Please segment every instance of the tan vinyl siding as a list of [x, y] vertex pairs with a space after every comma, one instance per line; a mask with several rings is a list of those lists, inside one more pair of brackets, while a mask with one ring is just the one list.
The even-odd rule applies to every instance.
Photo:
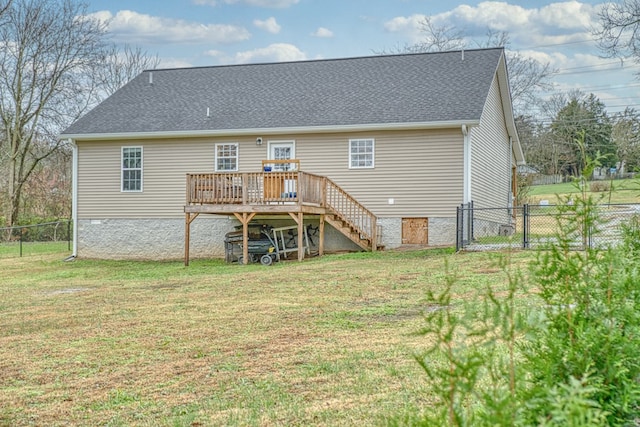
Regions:
[[[215, 143], [239, 143], [238, 163], [240, 172], [260, 171], [260, 161], [268, 157], [268, 141], [295, 141], [296, 158], [301, 159], [301, 170], [328, 176], [376, 214], [385, 217], [455, 217], [455, 208], [462, 200], [463, 168], [462, 168], [463, 140], [460, 129], [398, 132], [368, 132], [351, 134], [277, 135], [234, 138], [203, 138], [190, 140], [142, 140], [129, 142], [79, 142], [78, 218], [161, 218], [182, 216], [185, 201], [185, 173], [214, 172]], [[143, 193], [121, 193], [121, 146], [143, 146]], [[373, 138], [375, 140], [375, 169], [349, 169], [349, 138]], [[263, 137], [263, 145], [256, 146], [256, 137]], [[395, 203], [391, 205], [388, 199], [393, 198]]]
[[[455, 206], [461, 202], [462, 196], [463, 170], [462, 166], [463, 140], [461, 130], [389, 132], [369, 132], [346, 135], [342, 134], [317, 136], [305, 136], [297, 139], [296, 154], [302, 163], [301, 169], [328, 176], [377, 215], [384, 217], [438, 216], [443, 217], [455, 216]], [[375, 142], [375, 168], [349, 169], [349, 138], [373, 138]], [[389, 198], [394, 198], [394, 205], [389, 204]]]
[[475, 207], [484, 208], [506, 207], [509, 203], [511, 168], [511, 157], [509, 139], [502, 107], [497, 77], [493, 82], [485, 106], [479, 127], [472, 129], [472, 198]]
[[[185, 202], [186, 173], [214, 172], [215, 142], [239, 142], [237, 138], [214, 140], [169, 140], [155, 141], [149, 140], [122, 142], [91, 142], [79, 143], [78, 215], [80, 219], [95, 218], [152, 218], [175, 217], [182, 215]], [[143, 146], [143, 192], [120, 192], [121, 181], [120, 155], [122, 146]], [[242, 167], [244, 153], [242, 148], [250, 146], [245, 139], [245, 144], [239, 147], [239, 165]]]

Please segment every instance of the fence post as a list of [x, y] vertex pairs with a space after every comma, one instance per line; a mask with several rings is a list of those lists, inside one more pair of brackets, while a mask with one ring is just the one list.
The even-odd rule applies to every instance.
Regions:
[[[593, 249], [593, 242], [592, 238], [593, 234], [593, 224], [591, 221], [592, 216], [589, 221], [589, 225], [587, 227], [587, 244], [589, 248], [589, 249]], [[601, 214], [600, 210], [600, 206], [596, 206], [594, 207], [598, 212], [597, 211], [598, 218], [603, 218], [599, 215]]]
[[462, 248], [462, 241], [461, 243], [462, 237], [462, 223], [461, 206], [456, 206], [456, 252], [460, 251]]
[[463, 203], [463, 215], [466, 216], [466, 224], [463, 224], [465, 228], [464, 228], [466, 236], [463, 236], [467, 239], [462, 243], [470, 244], [474, 239], [474, 203], [475, 202], [471, 201], [465, 205]]
[[529, 214], [529, 206], [528, 204], [524, 204], [522, 209], [523, 213], [523, 249], [528, 249], [529, 247], [529, 219], [530, 221]]
[[67, 233], [68, 247], [68, 251], [71, 251], [71, 240], [72, 242], [71, 233], [71, 220], [68, 220], [67, 223]]
[[23, 234], [24, 234], [22, 229], [20, 229], [19, 232], [20, 237], [19, 242], [19, 254], [21, 258], [23, 255]]

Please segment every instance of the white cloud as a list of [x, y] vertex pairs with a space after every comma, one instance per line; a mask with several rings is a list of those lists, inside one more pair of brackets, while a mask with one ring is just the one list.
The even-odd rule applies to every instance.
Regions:
[[334, 35], [332, 31], [324, 27], [320, 27], [315, 31], [310, 34], [314, 37], [323, 38], [330, 38]]
[[560, 52], [553, 52], [547, 53], [534, 50], [526, 50], [519, 53], [524, 56], [532, 58], [542, 63], [549, 63], [551, 67], [558, 71], [558, 76], [568, 73], [572, 73], [581, 69], [589, 70], [591, 72], [599, 70], [622, 68], [623, 65], [629, 65], [615, 59], [602, 57], [591, 53], [581, 53], [579, 52], [567, 54]]
[[115, 40], [133, 43], [161, 44], [166, 43], [194, 43], [198, 42], [219, 43], [233, 43], [249, 39], [251, 35], [245, 28], [233, 25], [215, 24], [203, 24], [181, 20], [158, 17], [127, 10], [121, 10], [114, 15], [107, 11], [101, 11], [89, 15], [106, 23], [108, 32], [112, 34]]
[[396, 17], [391, 20], [386, 22], [384, 25], [385, 30], [394, 33], [402, 33], [406, 35], [412, 43], [420, 40], [423, 36], [421, 33], [422, 24], [427, 16], [422, 14], [414, 14], [407, 17]]
[[205, 52], [205, 55], [210, 56], [215, 58], [224, 56], [224, 52], [217, 50], [209, 50]]
[[277, 34], [281, 31], [281, 26], [279, 25], [274, 17], [270, 17], [266, 20], [262, 20], [254, 19], [253, 24], [258, 28], [264, 30], [272, 34]]
[[205, 5], [216, 6], [222, 3], [227, 4], [238, 4], [236, 3], [245, 4], [251, 6], [266, 8], [287, 8], [296, 4], [299, 3], [299, 0], [193, 0], [194, 4], [201, 5]]
[[234, 62], [239, 63], [274, 62], [282, 62], [302, 60], [308, 59], [307, 58], [306, 54], [293, 45], [284, 43], [278, 43], [276, 44], [272, 44], [266, 47], [243, 52], [235, 53]]
[[[562, 43], [590, 38], [590, 31], [598, 22], [598, 8], [575, 0], [569, 1], [552, 3], [540, 8], [525, 8], [521, 6], [499, 1], [484, 1], [475, 6], [461, 5], [449, 11], [431, 16], [432, 23], [439, 27], [449, 27], [457, 29], [473, 39], [482, 40], [488, 30], [508, 32], [513, 42], [519, 41], [527, 45]], [[389, 32], [403, 34], [412, 44], [425, 38], [421, 28], [426, 15], [415, 14], [410, 16], [398, 16], [386, 22], [383, 27]]]
[[593, 6], [574, 1], [559, 3], [553, 3], [542, 8], [533, 15], [533, 22], [545, 26], [549, 29], [557, 28], [562, 29], [566, 29], [587, 30], [597, 23], [598, 18], [597, 11]]

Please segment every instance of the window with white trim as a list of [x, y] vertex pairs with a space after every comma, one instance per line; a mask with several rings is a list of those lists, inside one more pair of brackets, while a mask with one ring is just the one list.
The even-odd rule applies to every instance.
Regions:
[[368, 138], [370, 139], [349, 139], [349, 169], [366, 168], [374, 168], [374, 139]]
[[222, 144], [216, 144], [215, 149], [215, 171], [238, 171], [238, 144], [236, 143], [231, 144], [227, 143]]
[[121, 192], [142, 192], [143, 172], [143, 151], [142, 147], [122, 147], [121, 156], [122, 161], [121, 178]]

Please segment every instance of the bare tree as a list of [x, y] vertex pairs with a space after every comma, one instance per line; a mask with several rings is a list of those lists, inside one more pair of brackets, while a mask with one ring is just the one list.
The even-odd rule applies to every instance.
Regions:
[[106, 96], [110, 95], [136, 76], [142, 71], [146, 69], [156, 69], [161, 61], [157, 55], [151, 56], [145, 51], [137, 47], [133, 47], [129, 45], [125, 45], [121, 50], [114, 45], [108, 53], [108, 60], [100, 70], [97, 77]]
[[417, 52], [437, 52], [463, 49], [466, 45], [464, 33], [451, 26], [439, 26], [435, 25], [430, 17], [425, 17], [421, 25], [421, 31], [425, 36], [425, 40], [414, 45], [413, 48]]
[[[23, 208], [42, 216], [48, 208], [50, 217], [58, 208], [50, 209], [51, 204], [44, 201], [24, 200], [26, 195], [30, 197], [60, 197], [61, 192], [69, 191], [60, 179], [70, 168], [69, 149], [57, 137], [62, 130], [145, 68], [156, 68], [159, 62], [158, 57], [151, 57], [139, 49], [126, 46], [121, 50], [108, 42], [104, 24], [87, 16], [87, 6], [78, 0], [0, 0], [0, 219], [3, 213], [8, 226], [15, 224]], [[51, 167], [62, 168], [59, 174], [52, 175], [45, 170]], [[55, 206], [68, 206], [69, 203], [58, 202]]]
[[599, 15], [601, 28], [592, 30], [598, 41], [599, 46], [606, 56], [611, 57], [633, 57], [636, 61], [640, 61], [640, 0], [625, 0], [618, 2], [612, 2], [604, 4]]
[[550, 90], [554, 86], [550, 82], [550, 78], [556, 71], [551, 67], [550, 63], [542, 63], [532, 58], [525, 57], [518, 52], [508, 51], [506, 55], [508, 64], [509, 78], [512, 99], [515, 110], [521, 113], [529, 108], [530, 106], [538, 103], [539, 99], [538, 95], [543, 91]]
[[510, 43], [510, 37], [508, 32], [504, 31], [496, 31], [489, 29], [486, 34], [486, 38], [484, 41], [476, 42], [477, 46], [481, 48], [502, 47], [507, 47]]
[[440, 26], [435, 25], [430, 17], [426, 16], [420, 26], [420, 30], [426, 36], [423, 41], [413, 44], [409, 44], [379, 51], [373, 51], [377, 54], [390, 54], [413, 53], [438, 52], [464, 49], [466, 46], [465, 36], [463, 32], [455, 29], [454, 27]]
[[0, 1], [0, 17], [2, 17], [9, 8], [12, 2], [12, 0], [3, 0], [5, 1]]
[[7, 169], [7, 203], [5, 220], [10, 226], [15, 223], [19, 215], [21, 197], [25, 184], [37, 166], [62, 147], [56, 137], [60, 129], [90, 105], [95, 92], [87, 77], [98, 64], [103, 64], [105, 59], [105, 29], [99, 22], [86, 17], [86, 6], [71, 0], [13, 0], [8, 6], [3, 17], [5, 21], [0, 28], [0, 124], [4, 142], [0, 149], [0, 154]]

